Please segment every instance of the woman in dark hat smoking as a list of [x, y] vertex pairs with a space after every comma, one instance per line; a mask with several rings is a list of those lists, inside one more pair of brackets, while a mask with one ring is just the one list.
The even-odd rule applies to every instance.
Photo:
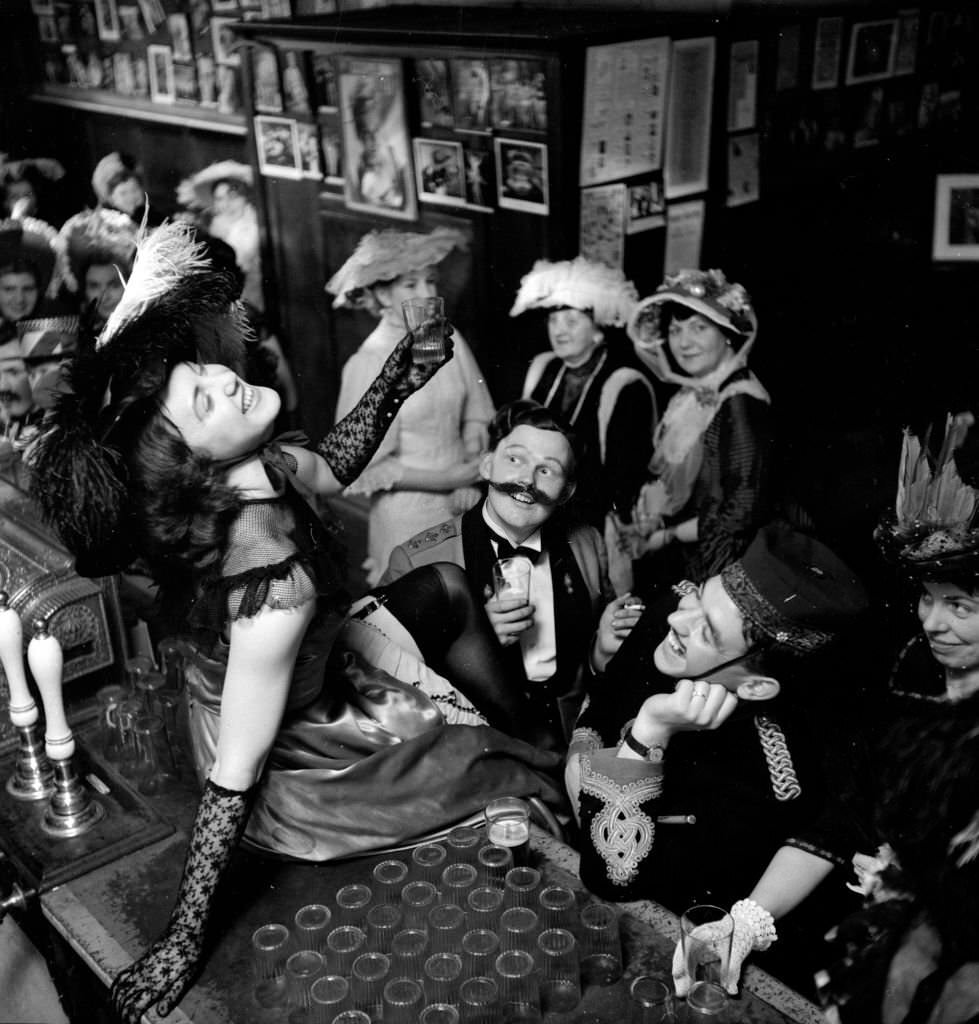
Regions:
[[[214, 892], [242, 835], [262, 851], [310, 860], [324, 860], [399, 843], [451, 826], [503, 792], [560, 800], [549, 771], [558, 760], [485, 724], [517, 730], [524, 711], [507, 695], [492, 633], [475, 611], [462, 571], [436, 565], [392, 585], [344, 620], [348, 605], [335, 543], [303, 496], [336, 491], [359, 476], [401, 404], [443, 365], [412, 366], [409, 335], [393, 350], [358, 403], [312, 452], [295, 437], [269, 440], [279, 403], [274, 390], [247, 385], [236, 372], [244, 351], [234, 276], [209, 264], [182, 225], [166, 225], [142, 242], [122, 300], [111, 315], [92, 353], [80, 354], [70, 372], [71, 393], [61, 398], [31, 452], [32, 491], [86, 575], [117, 572], [139, 555], [147, 560], [169, 610], [180, 608], [193, 641], [185, 642], [192, 751], [203, 791], [174, 911], [162, 936], [113, 982], [112, 999], [123, 1021], [136, 1022], [151, 1005], [168, 1014], [196, 973]], [[391, 614], [382, 629], [397, 625], [439, 675], [394, 678], [395, 663], [366, 662], [357, 634], [384, 603]]]

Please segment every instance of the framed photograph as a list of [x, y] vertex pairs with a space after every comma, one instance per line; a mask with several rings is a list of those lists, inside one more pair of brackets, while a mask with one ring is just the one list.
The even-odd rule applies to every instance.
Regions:
[[435, 126], [452, 127], [454, 123], [452, 107], [452, 96], [449, 84], [449, 69], [447, 60], [425, 59], [413, 61], [413, 79], [417, 92], [421, 125], [425, 127]]
[[174, 63], [174, 84], [176, 101], [180, 103], [198, 103], [199, 97], [196, 69], [195, 64], [180, 64]]
[[299, 50], [284, 50], [282, 54], [282, 88], [285, 107], [286, 111], [295, 115], [308, 116], [312, 113], [310, 93], [307, 78], [306, 61], [304, 52]]
[[902, 10], [898, 12], [899, 27], [894, 66], [894, 75], [904, 75], [912, 73], [916, 70], [920, 20], [920, 12], [916, 9], [911, 10]]
[[813, 90], [819, 90], [835, 88], [839, 80], [839, 73], [842, 51], [843, 29], [843, 19], [839, 17], [826, 17], [817, 20], [813, 57], [811, 86]]
[[161, 24], [165, 23], [166, 15], [160, 0], [137, 0], [141, 12], [146, 26], [146, 31], [151, 36]]
[[756, 119], [759, 44], [758, 40], [740, 40], [732, 43], [730, 50], [727, 131], [738, 131], [754, 128]]
[[495, 129], [545, 132], [547, 127], [546, 75], [544, 61], [506, 58], [490, 61], [491, 108], [490, 121]]
[[252, 61], [254, 100], [255, 110], [264, 113], [282, 113], [284, 108], [279, 77], [278, 53], [273, 47], [258, 44], [253, 47]]
[[501, 208], [521, 211], [546, 216], [549, 211], [547, 148], [541, 144], [497, 137], [494, 141], [497, 179], [497, 203]]
[[151, 101], [163, 103], [173, 103], [175, 99], [175, 89], [172, 50], [170, 46], [154, 44], [147, 47], [147, 57], [149, 73], [149, 88]]
[[338, 109], [321, 109], [318, 114], [319, 131], [324, 178], [325, 184], [342, 187], [344, 181], [343, 174], [340, 114]]
[[311, 54], [312, 72], [313, 100], [318, 110], [330, 110], [339, 108], [339, 92], [338, 79], [334, 59], [330, 54], [315, 53]]
[[121, 37], [119, 17], [116, 0], [96, 0], [95, 10], [99, 40], [109, 42], [120, 41]]
[[302, 176], [295, 122], [291, 119], [264, 115], [258, 115], [254, 118], [256, 146], [259, 158], [260, 171], [264, 176], [298, 179]]
[[168, 14], [167, 20], [174, 60], [181, 61], [190, 61], [194, 58], [191, 47], [189, 23], [185, 13]]
[[414, 138], [413, 143], [417, 194], [419, 201], [448, 205], [464, 205], [466, 200], [463, 164], [463, 148], [461, 143], [436, 139]]
[[465, 180], [466, 203], [471, 208], [484, 212], [492, 212], [496, 188], [495, 164], [489, 137], [471, 134], [464, 137], [463, 146], [463, 161]]
[[320, 146], [317, 125], [309, 122], [295, 122], [297, 145], [300, 167], [302, 177], [319, 181], [324, 177], [320, 160]]
[[689, 201], [668, 204], [665, 253], [664, 258], [664, 272], [668, 274], [675, 273], [682, 268], [700, 266], [706, 209], [706, 203], [702, 198]]
[[490, 111], [491, 87], [489, 66], [488, 61], [455, 59], [450, 62], [450, 69], [453, 103], [453, 117], [456, 129], [463, 131], [490, 131], [489, 115]]
[[211, 26], [212, 48], [215, 61], [219, 64], [223, 65], [240, 66], [240, 54], [234, 51], [235, 39], [233, 31], [229, 27], [237, 19], [229, 18], [216, 18], [211, 18]]
[[852, 26], [845, 82], [849, 85], [889, 78], [893, 75], [897, 38], [898, 20], [893, 18], [869, 22], [856, 23]]
[[627, 186], [621, 182], [582, 189], [580, 195], [579, 252], [583, 257], [619, 269], [623, 267], [625, 241], [628, 194]]
[[715, 59], [715, 37], [675, 40], [672, 47], [671, 78], [664, 183], [666, 199], [671, 199], [706, 191], [708, 182], [709, 146]]
[[979, 261], [979, 174], [950, 174], [937, 176], [936, 183], [935, 212], [933, 244], [933, 259], [937, 261]]
[[405, 112], [403, 74], [400, 60], [341, 59], [339, 70], [345, 202], [350, 209], [363, 210], [400, 219], [415, 219], [417, 209]]
[[628, 206], [626, 212], [625, 234], [629, 235], [664, 226], [665, 222], [665, 207], [661, 180], [654, 179], [641, 184], [630, 185], [628, 189]]

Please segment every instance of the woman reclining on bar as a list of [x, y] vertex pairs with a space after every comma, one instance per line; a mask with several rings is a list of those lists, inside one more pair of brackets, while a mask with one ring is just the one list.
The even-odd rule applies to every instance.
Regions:
[[[230, 367], [240, 365], [242, 342], [231, 277], [208, 265], [181, 227], [168, 224], [140, 244], [133, 274], [93, 353], [80, 356], [71, 371], [72, 393], [62, 399], [32, 453], [34, 494], [77, 560], [79, 573], [105, 575], [141, 556], [149, 563], [169, 609], [183, 603], [193, 637], [188, 678], [194, 751], [204, 787], [175, 909], [163, 936], [113, 983], [112, 1000], [124, 1021], [135, 1021], [154, 1004], [164, 1015], [172, 1009], [196, 972], [212, 897], [242, 833], [264, 850], [313, 861], [398, 844], [449, 827], [504, 792], [559, 801], [559, 788], [548, 774], [559, 759], [492, 727], [515, 730], [523, 712], [502, 681], [495, 640], [480, 610], [473, 607], [461, 570], [442, 565], [403, 578], [344, 621], [348, 604], [332, 539], [304, 498], [311, 493], [333, 493], [361, 473], [401, 403], [436, 371], [411, 365], [409, 336], [397, 346], [362, 399], [313, 452], [297, 444], [268, 440], [279, 405], [275, 391], [246, 385]], [[386, 644], [359, 636], [372, 622], [384, 630], [406, 627], [419, 652], [457, 685], [381, 660], [403, 680], [367, 668], [363, 659]], [[335, 649], [337, 639], [359, 653]]]

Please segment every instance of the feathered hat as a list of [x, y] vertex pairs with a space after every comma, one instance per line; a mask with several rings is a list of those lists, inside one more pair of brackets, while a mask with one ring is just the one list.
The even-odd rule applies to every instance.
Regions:
[[132, 563], [135, 554], [125, 458], [127, 449], [158, 407], [158, 398], [177, 362], [199, 359], [243, 369], [245, 328], [233, 275], [213, 264], [187, 225], [169, 223], [139, 238], [134, 266], [120, 301], [99, 336], [94, 351], [79, 353], [67, 373], [70, 392], [60, 397], [29, 454], [32, 492], [43, 514], [76, 558], [77, 572], [88, 577], [112, 574]]
[[522, 279], [510, 316], [515, 317], [528, 310], [539, 309], [571, 308], [590, 312], [596, 325], [621, 327], [626, 324], [638, 298], [638, 293], [632, 282], [626, 279], [622, 271], [580, 256], [572, 260], [556, 262], [539, 259]]
[[66, 279], [66, 285], [73, 292], [78, 291], [84, 271], [92, 262], [116, 264], [123, 275], [127, 273], [135, 252], [138, 229], [130, 217], [116, 210], [101, 207], [93, 210], [84, 210], [68, 219], [59, 232], [66, 250], [69, 275]]
[[962, 443], [972, 423], [972, 415], [947, 416], [942, 446], [936, 459], [929, 451], [930, 429], [923, 443], [908, 429], [904, 430], [895, 504], [882, 518], [875, 531], [875, 538], [885, 556], [919, 578], [940, 578], [948, 576], [979, 574], [979, 529], [975, 524], [979, 491], [963, 482], [956, 467], [954, 453]]
[[336, 296], [333, 307], [359, 308], [363, 307], [365, 290], [372, 285], [392, 280], [404, 274], [438, 264], [455, 248], [464, 251], [469, 247], [465, 236], [457, 229], [439, 226], [427, 234], [413, 233], [389, 229], [371, 231], [361, 237], [353, 253], [327, 283], [325, 289]]
[[631, 312], [626, 329], [639, 357], [663, 380], [685, 380], [670, 368], [663, 350], [666, 339], [662, 331], [662, 306], [667, 303], [674, 303], [695, 311], [722, 328], [742, 338], [737, 354], [741, 363], [745, 363], [757, 333], [757, 319], [749, 295], [742, 285], [728, 281], [722, 270], [685, 269], [667, 276], [654, 293], [638, 302]]
[[0, 153], [0, 183], [5, 184], [12, 181], [30, 180], [33, 175], [52, 181], [57, 181], [64, 177], [65, 170], [62, 164], [53, 158], [31, 157], [10, 161], [6, 153]]
[[201, 210], [209, 208], [213, 202], [212, 193], [216, 184], [221, 181], [234, 181], [252, 189], [254, 182], [254, 175], [251, 166], [232, 160], [226, 160], [213, 163], [194, 174], [182, 180], [178, 186], [176, 196], [179, 204], [188, 209]]
[[112, 152], [101, 158], [94, 169], [91, 180], [91, 184], [96, 197], [100, 203], [109, 203], [112, 190], [120, 181], [136, 176], [135, 166], [129, 160], [124, 158], [119, 152]]

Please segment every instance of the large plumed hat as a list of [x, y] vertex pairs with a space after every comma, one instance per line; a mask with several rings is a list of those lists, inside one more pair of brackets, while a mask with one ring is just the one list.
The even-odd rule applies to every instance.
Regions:
[[81, 575], [104, 575], [125, 569], [135, 555], [131, 531], [125, 451], [157, 408], [157, 400], [177, 362], [200, 359], [242, 369], [246, 328], [237, 299], [237, 284], [232, 275], [212, 263], [188, 226], [174, 223], [164, 225], [139, 240], [135, 263], [122, 297], [99, 336], [94, 352], [81, 352], [71, 364], [68, 376], [70, 392], [61, 396], [28, 454], [33, 494], [43, 514], [76, 558], [76, 568]]
[[826, 646], [868, 609], [866, 590], [855, 574], [823, 543], [784, 524], [776, 521], [760, 530], [742, 557], [721, 571], [721, 584], [744, 618], [780, 649], [803, 655]]
[[92, 187], [98, 201], [102, 203], [109, 203], [112, 189], [120, 180], [135, 175], [135, 170], [132, 164], [117, 152], [112, 152], [101, 158], [94, 169], [91, 180]]
[[102, 262], [116, 264], [126, 274], [135, 253], [138, 229], [130, 217], [116, 210], [100, 207], [93, 210], [86, 210], [74, 215], [65, 222], [59, 233], [65, 244], [70, 275], [65, 281], [70, 290], [77, 291], [81, 284], [82, 276], [91, 262]]
[[962, 482], [953, 456], [972, 424], [971, 414], [947, 417], [942, 445], [937, 456], [931, 455], [928, 435], [923, 444], [911, 430], [904, 431], [895, 506], [883, 515], [874, 535], [884, 556], [916, 577], [935, 579], [975, 575], [979, 578], [979, 529], [976, 524], [976, 513], [979, 506], [979, 490]]
[[468, 246], [465, 236], [456, 229], [441, 226], [426, 234], [405, 232], [392, 229], [370, 231], [360, 239], [353, 253], [326, 284], [326, 291], [336, 296], [332, 306], [358, 308], [363, 305], [365, 289], [382, 282], [390, 281], [404, 274], [438, 264], [454, 249], [466, 250]]
[[541, 309], [572, 308], [589, 312], [598, 326], [625, 326], [638, 299], [638, 293], [632, 282], [627, 280], [621, 270], [580, 256], [572, 260], [556, 262], [539, 259], [522, 279], [510, 316], [515, 317], [528, 310]]
[[0, 183], [5, 184], [14, 181], [28, 180], [35, 175], [51, 181], [59, 181], [65, 174], [65, 170], [62, 164], [53, 158], [35, 157], [27, 157], [17, 160], [9, 160], [7, 154], [0, 152]]
[[232, 160], [215, 162], [181, 181], [177, 189], [177, 202], [185, 208], [200, 210], [209, 208], [213, 201], [212, 195], [215, 185], [222, 181], [233, 181], [251, 189], [254, 183], [254, 175], [251, 166]]
[[37, 271], [39, 292], [52, 297], [57, 295], [63, 281], [71, 279], [65, 242], [53, 227], [40, 219], [28, 216], [0, 221], [0, 267], [22, 259]]

